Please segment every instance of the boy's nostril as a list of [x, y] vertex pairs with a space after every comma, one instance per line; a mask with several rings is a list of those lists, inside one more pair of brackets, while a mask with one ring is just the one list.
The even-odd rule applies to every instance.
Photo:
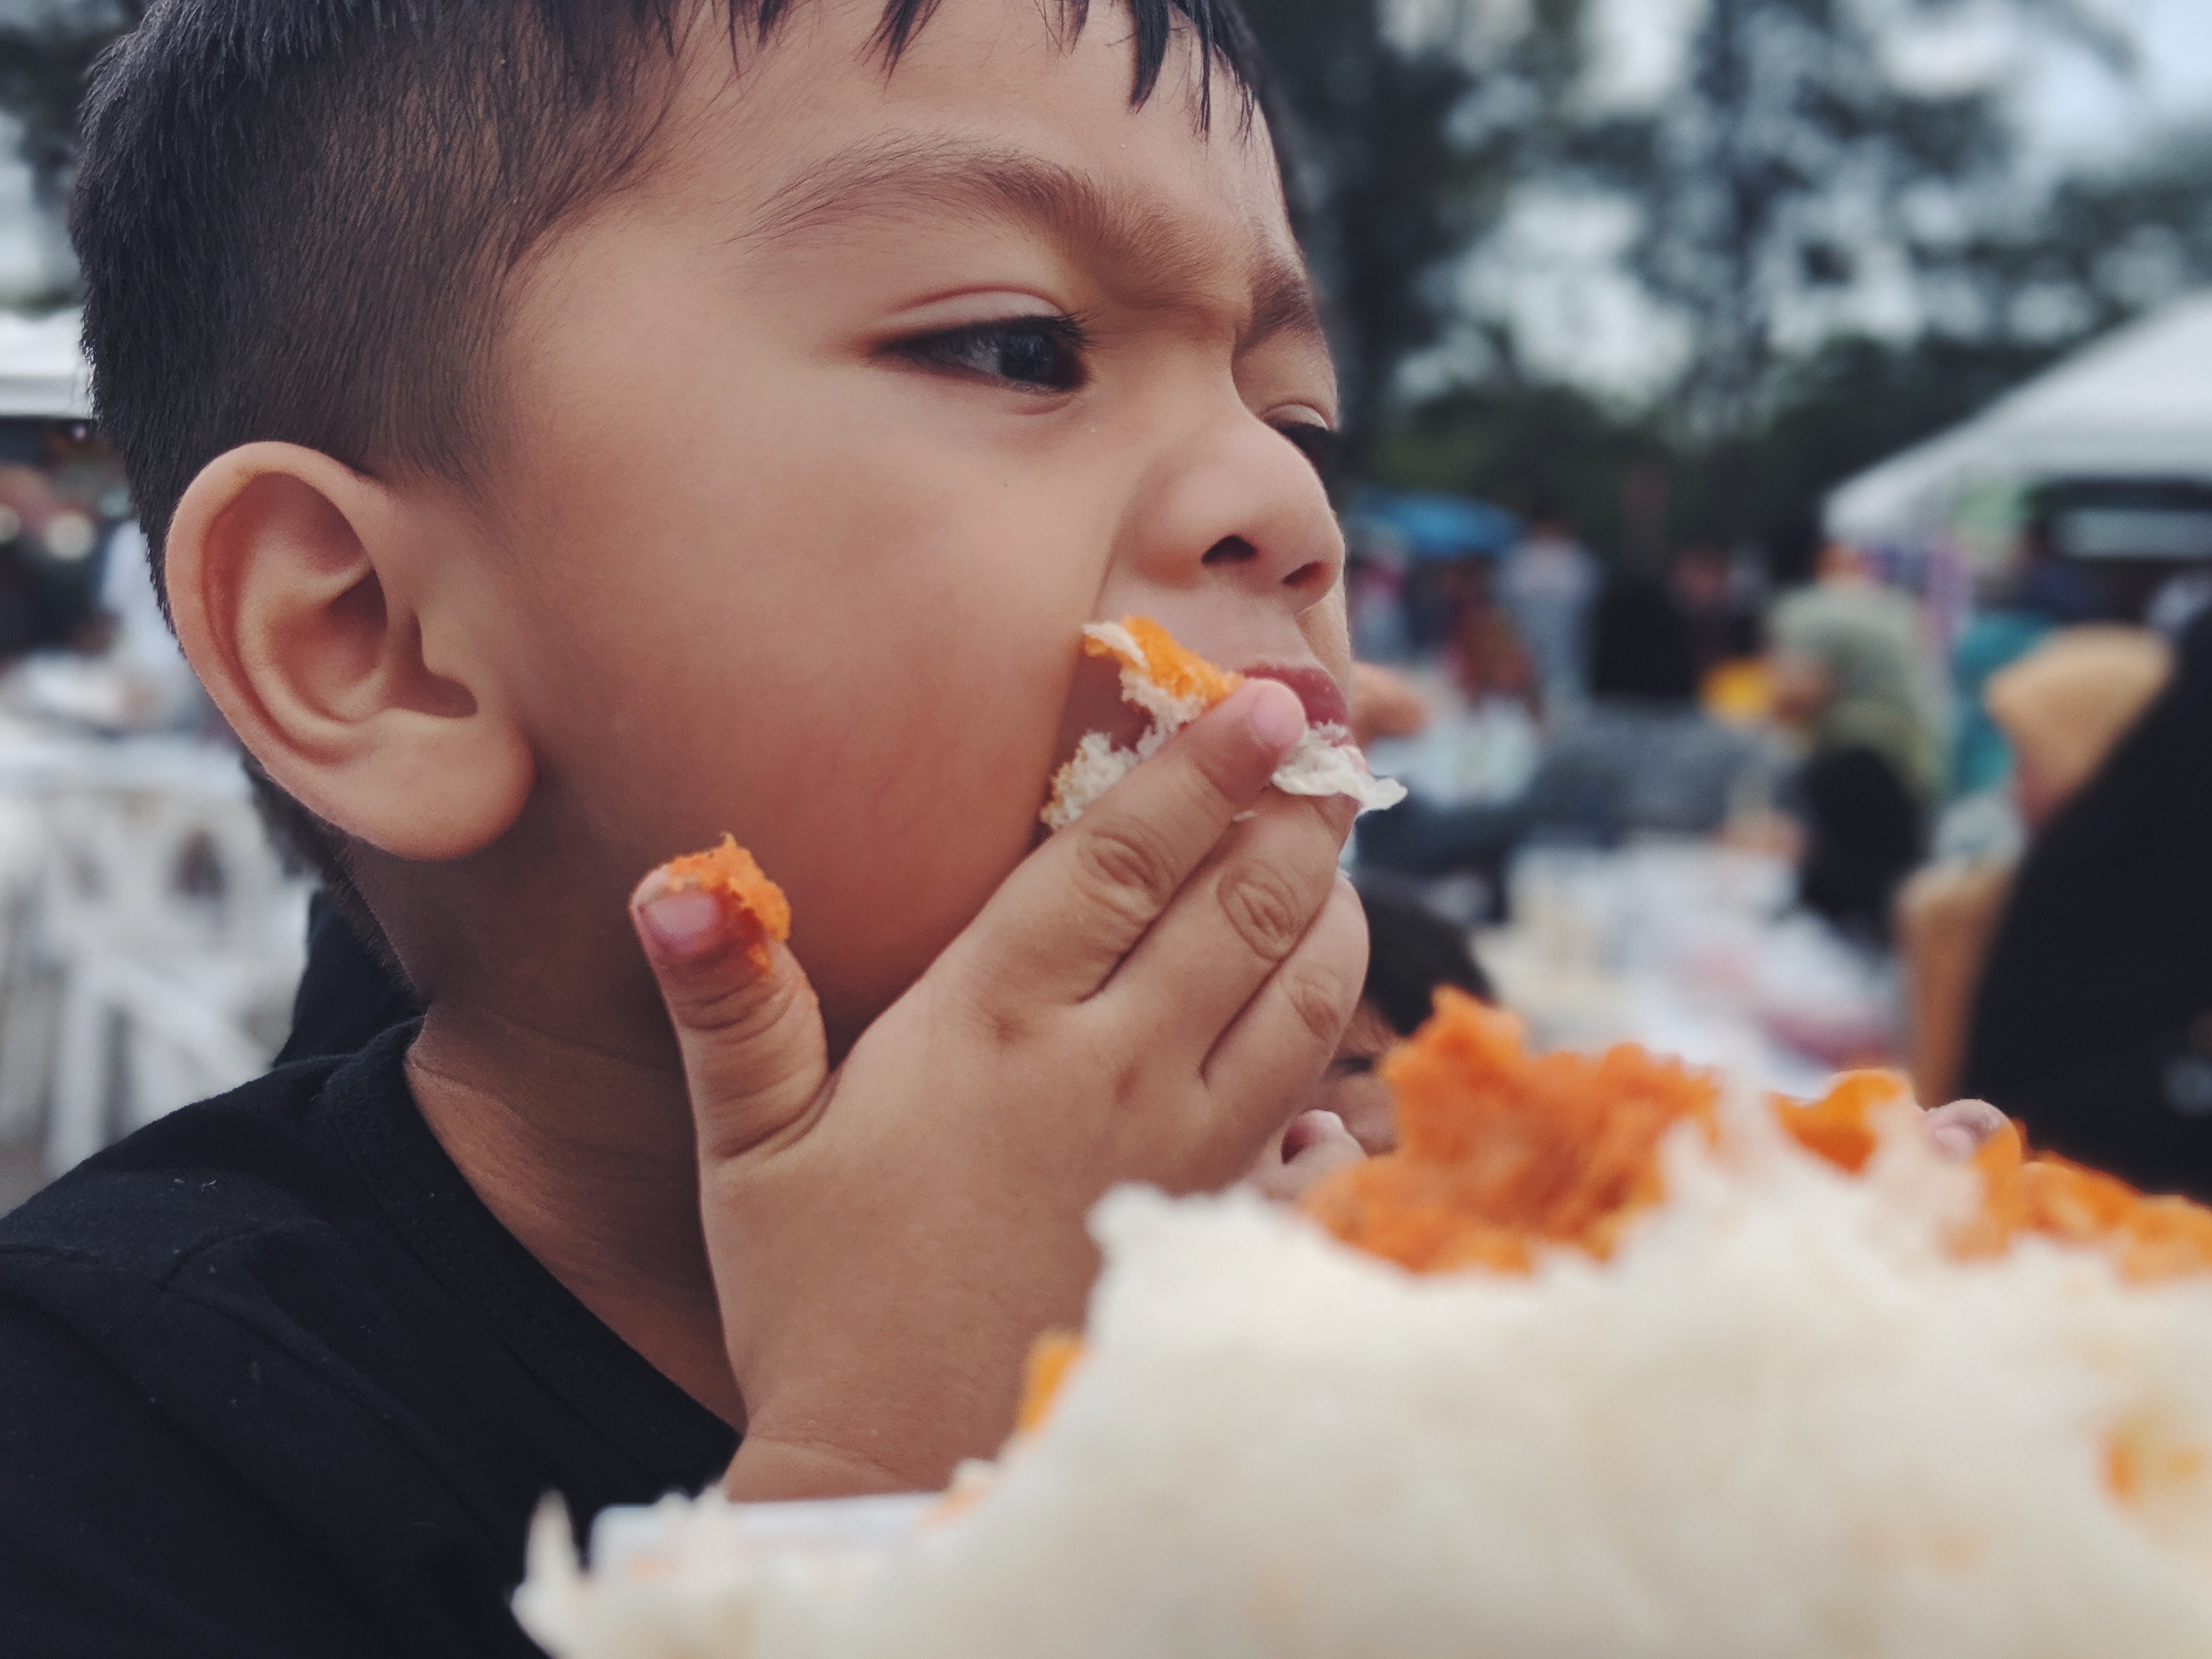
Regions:
[[1243, 564], [1258, 557], [1258, 549], [1241, 537], [1228, 537], [1217, 543], [1204, 556], [1202, 562], [1208, 567], [1226, 564]]
[[1285, 578], [1285, 586], [1294, 590], [1314, 585], [1325, 580], [1328, 574], [1328, 567], [1322, 562], [1312, 562], [1300, 567]]

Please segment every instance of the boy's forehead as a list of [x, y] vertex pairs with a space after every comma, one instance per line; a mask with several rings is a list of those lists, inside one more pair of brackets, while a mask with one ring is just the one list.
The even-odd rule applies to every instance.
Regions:
[[1085, 256], [1087, 264], [1159, 295], [1235, 290], [1246, 331], [1319, 332], [1309, 281], [1288, 221], [1276, 156], [1265, 122], [1217, 65], [1208, 121], [1202, 120], [1197, 48], [1187, 37], [1176, 44], [1154, 95], [1139, 106], [1131, 100], [1133, 56], [1126, 16], [1103, 5], [1073, 40], [1035, 0], [947, 0], [893, 66], [877, 50], [878, 0], [826, 0], [733, 75], [726, 55], [686, 53], [684, 171], [730, 216], [730, 240], [753, 253], [868, 228], [905, 225], [938, 229], [961, 220], [1018, 221]]

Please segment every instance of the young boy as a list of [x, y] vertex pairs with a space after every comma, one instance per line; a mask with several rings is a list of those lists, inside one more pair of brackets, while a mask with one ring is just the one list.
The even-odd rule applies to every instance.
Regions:
[[[1324, 1066], [1359, 991], [1365, 936], [1336, 863], [1350, 811], [1265, 787], [1308, 720], [1342, 718], [1341, 546], [1319, 476], [1334, 393], [1242, 24], [1221, 0], [163, 0], [96, 76], [76, 216], [104, 428], [128, 462], [183, 647], [360, 927], [375, 929], [428, 1011], [347, 1061], [309, 1061], [160, 1125], [61, 1182], [0, 1228], [0, 1649], [12, 1655], [526, 1653], [506, 1607], [529, 1511], [549, 1489], [583, 1512], [716, 1480], [755, 1498], [929, 1486], [1004, 1435], [1022, 1352], [1040, 1328], [1079, 1319], [1093, 1261], [1082, 1218], [1115, 1182], [1205, 1189], [1250, 1167]], [[1129, 720], [1078, 629], [1136, 611], [1257, 679], [1137, 771], [1070, 831], [1036, 845], [1047, 781], [1084, 732]], [[727, 905], [641, 875], [729, 831], [789, 893], [792, 945], [756, 953]]]

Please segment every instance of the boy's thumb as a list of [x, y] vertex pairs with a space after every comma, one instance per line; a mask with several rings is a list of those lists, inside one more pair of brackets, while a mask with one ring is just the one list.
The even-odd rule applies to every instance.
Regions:
[[802, 1120], [827, 1081], [826, 1044], [817, 1000], [803, 970], [784, 944], [791, 914], [782, 894], [732, 840], [720, 848], [665, 865], [647, 876], [631, 899], [631, 915], [678, 1036], [704, 1166], [744, 1156]]

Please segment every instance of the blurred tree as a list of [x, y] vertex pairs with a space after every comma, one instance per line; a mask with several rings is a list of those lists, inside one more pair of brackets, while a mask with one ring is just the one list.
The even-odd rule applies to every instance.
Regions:
[[1540, 509], [1563, 512], [1593, 546], [1616, 552], [1628, 542], [1624, 485], [1628, 477], [1656, 470], [1672, 484], [1678, 457], [1662, 423], [1651, 411], [1610, 403], [1580, 387], [1528, 374], [1514, 354], [1510, 337], [1493, 337], [1494, 370], [1475, 384], [1461, 386], [1400, 416], [1375, 451], [1370, 471], [1377, 482], [1401, 488], [1446, 489], [1469, 493], [1526, 514]]
[[1481, 22], [1495, 9], [1448, 0], [1417, 38], [1394, 26], [1405, 9], [1384, 0], [1255, 0], [1247, 7], [1291, 110], [1291, 189], [1321, 283], [1328, 297], [1345, 395], [1346, 428], [1356, 459], [1381, 428], [1401, 365], [1440, 337], [1454, 311], [1450, 279], [1458, 262], [1501, 215], [1510, 192], [1550, 151], [1559, 112], [1579, 70], [1583, 0], [1529, 0], [1522, 25], [1501, 39], [1484, 34]]
[[1947, 281], [1934, 291], [1933, 304], [1946, 327], [1995, 339], [2069, 342], [2110, 327], [2191, 288], [2212, 283], [2212, 126], [2172, 131], [2120, 162], [2067, 178], [2014, 224], [1977, 235], [1955, 247], [1928, 249], [1923, 261]]
[[[2212, 279], [2212, 131], [2175, 137], [2128, 167], [2066, 179], [2024, 211], [2001, 88], [1930, 94], [1897, 84], [1880, 26], [1945, 8], [1941, 0], [1706, 0], [1678, 85], [1650, 111], [1584, 122], [1528, 176], [1537, 189], [1599, 183], [1633, 202], [1641, 221], [1626, 264], [1648, 294], [1687, 324], [1690, 347], [1681, 377], [1646, 405], [1626, 408], [1530, 374], [1504, 342], [1480, 380], [1399, 421], [1373, 459], [1389, 480], [1466, 489], [1521, 506], [1540, 498], [1568, 504], [1592, 543], [1622, 556], [1693, 540], [1780, 550], [1809, 544], [1825, 491], [1855, 471], [1965, 416], [2092, 333], [2184, 287]], [[1915, 294], [1924, 326], [1917, 336], [1883, 341], [1838, 327], [1840, 296], [1873, 275]], [[2112, 65], [2124, 64], [2129, 49], [2069, 0], [2007, 0], [2014, 18], [2030, 28], [2057, 31]], [[1662, 500], [1665, 524], [1656, 538], [1634, 522], [1650, 501]]]
[[1578, 159], [1592, 174], [1636, 200], [1643, 220], [1627, 262], [1649, 291], [1688, 325], [1688, 362], [1671, 398], [1694, 441], [1719, 449], [1743, 444], [1753, 435], [1783, 331], [1808, 301], [1857, 281], [1869, 260], [1911, 252], [1895, 239], [1907, 194], [1994, 182], [2009, 161], [2009, 132], [1996, 89], [1928, 94], [1898, 85], [1864, 7], [1850, 0], [1709, 0], [1680, 84], [1653, 112], [1595, 123], [1582, 134]]
[[1751, 537], [1772, 545], [1809, 532], [1823, 495], [1844, 478], [1967, 416], [2094, 336], [2188, 289], [2212, 283], [2212, 131], [2170, 134], [2126, 163], [2062, 180], [2048, 196], [2005, 228], [1917, 250], [1923, 302], [1932, 325], [1916, 337], [1887, 340], [1837, 334], [1771, 362], [1762, 380], [1753, 429], [1735, 447], [1691, 447], [1684, 460], [1706, 475], [1700, 534]]

